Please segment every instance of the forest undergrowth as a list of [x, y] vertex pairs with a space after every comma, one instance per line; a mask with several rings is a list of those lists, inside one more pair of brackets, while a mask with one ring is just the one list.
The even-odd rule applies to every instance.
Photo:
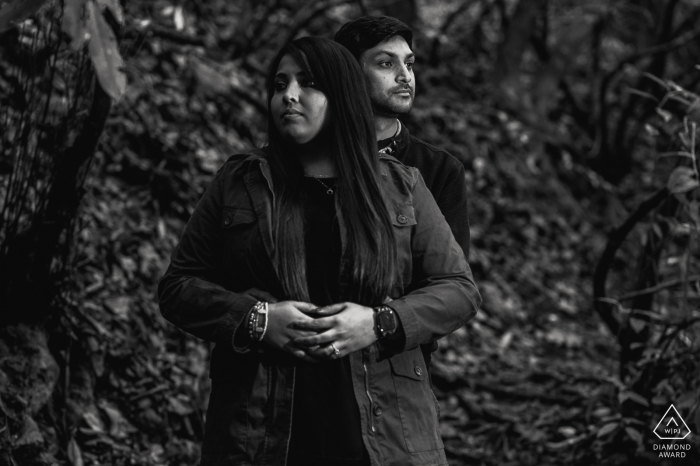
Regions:
[[[499, 2], [465, 2], [453, 10], [484, 15], [472, 33], [484, 43], [465, 44], [464, 38], [447, 39], [448, 20], [440, 32], [423, 4], [417, 68], [417, 97], [413, 112], [402, 120], [414, 135], [451, 152], [465, 165], [472, 239], [469, 262], [485, 303], [473, 321], [443, 340], [433, 360], [433, 382], [441, 407], [440, 427], [450, 465], [660, 465], [653, 428], [673, 401], [694, 432], [699, 428], [697, 342], [656, 350], [652, 344], [627, 373], [620, 369], [620, 341], [596, 312], [594, 294], [596, 267], [613, 231], [666, 182], [670, 170], [660, 162], [658, 137], [681, 131], [691, 113], [662, 110], [647, 120], [630, 173], [614, 182], [601, 175], [579, 147], [589, 143], [572, 122], [577, 118], [571, 95], [546, 115], [553, 128], [550, 133], [504, 101], [488, 80], [496, 45]], [[208, 369], [209, 344], [187, 335], [165, 322], [158, 309], [155, 289], [169, 262], [169, 256], [207, 183], [229, 156], [263, 144], [265, 123], [262, 78], [277, 32], [259, 24], [303, 25], [291, 32], [326, 35], [358, 12], [348, 1], [326, 6], [325, 10], [280, 8], [264, 18], [255, 7], [237, 19], [237, 2], [214, 2], [189, 9], [164, 1], [127, 6], [120, 38], [128, 84], [121, 101], [112, 108], [86, 180], [70, 261], [71, 265], [42, 333], [27, 324], [0, 329], [1, 465], [153, 465], [194, 466], [199, 458], [209, 388]], [[681, 313], [696, 317], [697, 289], [685, 290], [685, 305], [679, 305], [679, 283], [659, 290], [655, 311], [638, 314], [624, 306], [626, 292], [633, 291], [647, 232], [669, 225], [672, 253], [660, 253], [663, 274], [687, 260], [683, 279], [694, 273], [697, 248], [683, 223], [654, 219], [641, 221], [610, 263], [609, 302], [619, 303], [613, 314], [627, 327], [652, 328], [663, 336], [676, 328], [661, 319]], [[689, 458], [668, 464], [697, 464], [699, 443], [693, 438]], [[644, 369], [656, 361], [663, 366], [647, 381]], [[16, 84], [0, 73], [0, 92]], [[0, 159], [0, 176], [8, 171]]]

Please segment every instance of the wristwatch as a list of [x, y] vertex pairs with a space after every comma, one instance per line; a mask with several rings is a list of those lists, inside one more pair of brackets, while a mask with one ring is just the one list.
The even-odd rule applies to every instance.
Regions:
[[397, 328], [397, 318], [394, 310], [387, 306], [380, 306], [375, 308], [374, 307], [375, 315], [375, 332], [378, 339], [380, 339], [396, 332]]

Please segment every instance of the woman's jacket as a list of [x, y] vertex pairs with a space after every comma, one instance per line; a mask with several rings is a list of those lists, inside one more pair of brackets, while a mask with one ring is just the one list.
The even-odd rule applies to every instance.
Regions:
[[[273, 195], [270, 171], [263, 149], [250, 154], [231, 157], [216, 176], [198, 204], [171, 259], [171, 264], [159, 286], [160, 309], [165, 318], [180, 328], [200, 338], [216, 343], [211, 359], [210, 376], [213, 380], [200, 465], [284, 465], [290, 437], [296, 359], [263, 343], [249, 344], [244, 337], [246, 314], [258, 300], [284, 299], [273, 265], [275, 256], [272, 228]], [[481, 300], [462, 252], [418, 171], [401, 164], [391, 156], [380, 156], [381, 179], [398, 244], [397, 274], [390, 305], [399, 316], [405, 335], [405, 346], [397, 354], [388, 354], [376, 344], [349, 355], [355, 396], [360, 410], [362, 436], [373, 465], [447, 465], [438, 429], [438, 404], [431, 389], [419, 345], [439, 339], [462, 326], [475, 315]], [[340, 215], [341, 245], [344, 251], [346, 232]], [[341, 276], [341, 294], [350, 284]]]

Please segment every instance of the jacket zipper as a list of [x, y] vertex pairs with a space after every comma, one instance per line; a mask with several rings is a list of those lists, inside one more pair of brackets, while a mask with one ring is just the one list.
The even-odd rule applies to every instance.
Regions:
[[290, 413], [290, 423], [289, 434], [287, 438], [287, 445], [285, 453], [284, 464], [286, 466], [287, 462], [290, 444], [293, 414], [294, 406], [294, 393], [296, 381], [296, 368], [292, 368], [292, 389]]
[[369, 421], [371, 432], [374, 433], [375, 429], [373, 421], [373, 402], [372, 397], [370, 393], [369, 380], [369, 376], [367, 366], [367, 356], [365, 350], [362, 351], [363, 359], [364, 378], [365, 384], [365, 390], [370, 403], [369, 410]]

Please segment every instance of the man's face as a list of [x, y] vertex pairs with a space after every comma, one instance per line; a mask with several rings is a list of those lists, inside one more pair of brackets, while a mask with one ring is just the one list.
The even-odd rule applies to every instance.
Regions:
[[405, 40], [400, 36], [396, 36], [364, 52], [360, 57], [360, 64], [367, 78], [371, 101], [376, 114], [386, 116], [394, 116], [407, 113], [411, 110], [414, 98], [415, 84], [413, 67], [416, 58]]

